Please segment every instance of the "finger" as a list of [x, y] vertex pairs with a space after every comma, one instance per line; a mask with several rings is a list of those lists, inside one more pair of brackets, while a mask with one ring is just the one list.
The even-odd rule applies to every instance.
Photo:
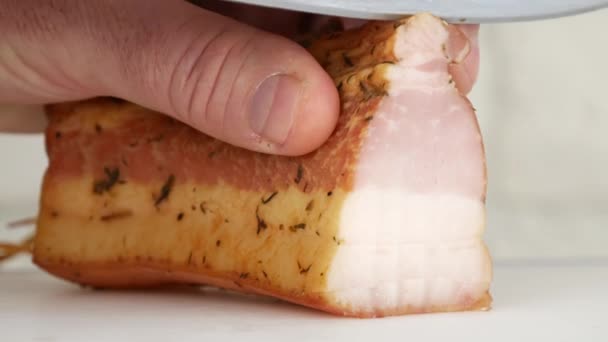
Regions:
[[9, 2], [5, 20], [0, 20], [1, 43], [12, 53], [0, 55], [0, 99], [18, 100], [57, 101], [102, 95], [119, 97], [168, 114], [214, 137], [244, 148], [276, 154], [297, 155], [309, 152], [321, 145], [333, 131], [339, 111], [339, 98], [334, 84], [327, 74], [303, 48], [291, 41], [250, 27], [182, 1], [144, 0], [83, 2], [75, 0], [58, 0], [51, 2], [25, 0]]
[[368, 22], [368, 20], [350, 18], [311, 14], [286, 10], [218, 0], [189, 0], [189, 2], [223, 15], [228, 16], [241, 22], [261, 29], [291, 38], [295, 38], [305, 34], [315, 34], [323, 31], [322, 28], [330, 22], [340, 21], [341, 29], [349, 29], [358, 27]]
[[42, 106], [34, 105], [18, 105], [0, 104], [0, 133], [39, 133], [43, 132], [47, 122]]
[[479, 25], [473, 24], [464, 24], [460, 25], [451, 26], [452, 46], [448, 47], [448, 52], [455, 62], [450, 65], [449, 70], [459, 90], [464, 94], [468, 94], [472, 89], [478, 77], [480, 55], [478, 37]]
[[198, 6], [231, 18], [237, 21], [259, 29], [265, 31], [270, 32], [291, 38], [303, 33], [309, 33], [309, 23], [318, 16], [304, 13], [279, 9], [219, 0], [189, 0], [189, 2]]

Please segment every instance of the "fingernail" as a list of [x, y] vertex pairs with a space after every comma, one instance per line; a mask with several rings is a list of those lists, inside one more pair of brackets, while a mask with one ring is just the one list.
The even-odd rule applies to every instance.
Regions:
[[282, 145], [287, 139], [290, 133], [294, 120], [301, 91], [301, 84], [296, 78], [285, 75], [276, 75], [268, 78], [261, 83], [252, 99], [249, 116], [249, 123], [252, 130], [266, 140], [275, 144]]

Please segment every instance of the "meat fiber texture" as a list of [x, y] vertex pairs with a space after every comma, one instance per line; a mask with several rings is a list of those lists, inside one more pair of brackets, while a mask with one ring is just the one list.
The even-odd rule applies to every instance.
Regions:
[[484, 242], [486, 177], [484, 149], [474, 110], [465, 96], [472, 84], [459, 67], [470, 58], [471, 44], [462, 30], [426, 13], [393, 22], [372, 22], [365, 26], [316, 38], [306, 46], [336, 82], [341, 98], [341, 114], [336, 128], [329, 140], [315, 152], [299, 157], [284, 157], [252, 152], [223, 143], [166, 116], [121, 100], [99, 98], [47, 106], [50, 121], [45, 138], [50, 163], [44, 176], [33, 258], [38, 266], [57, 277], [83, 285], [107, 288], [138, 288], [177, 284], [199, 284], [276, 298], [335, 314], [362, 318], [436, 312], [487, 310], [491, 305], [492, 262]]

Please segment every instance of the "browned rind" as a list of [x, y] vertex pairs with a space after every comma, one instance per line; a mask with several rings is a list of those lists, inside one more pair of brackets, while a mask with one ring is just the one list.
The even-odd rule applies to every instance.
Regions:
[[49, 263], [43, 259], [34, 261], [50, 273], [83, 286], [90, 286], [94, 288], [119, 289], [128, 289], [158, 287], [181, 284], [186, 285], [195, 285], [215, 287], [247, 294], [266, 296], [313, 309], [319, 310], [332, 315], [363, 319], [416, 314], [424, 314], [475, 311], [487, 311], [491, 309], [492, 297], [488, 292], [479, 300], [472, 302], [464, 297], [460, 304], [426, 308], [402, 307], [395, 309], [368, 311], [357, 310], [347, 307], [341, 307], [327, 301], [327, 294], [312, 292], [288, 292], [279, 290], [268, 283], [252, 278], [243, 278], [241, 274], [234, 273], [230, 279], [223, 278], [220, 274], [215, 275], [211, 272], [206, 274], [196, 273], [191, 269], [176, 266], [166, 271], [160, 271], [165, 265], [152, 262], [140, 262], [136, 264], [123, 263], [89, 264], [70, 263], [64, 260], [59, 263]]

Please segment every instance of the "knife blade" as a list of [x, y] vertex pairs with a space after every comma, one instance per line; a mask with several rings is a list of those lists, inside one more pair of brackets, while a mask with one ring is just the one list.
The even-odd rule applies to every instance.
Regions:
[[224, 0], [245, 4], [317, 14], [342, 17], [375, 20], [392, 20], [401, 18], [407, 15], [423, 12], [429, 12], [451, 23], [493, 23], [516, 22], [556, 18], [575, 15], [606, 8], [608, 7], [608, 0]]

